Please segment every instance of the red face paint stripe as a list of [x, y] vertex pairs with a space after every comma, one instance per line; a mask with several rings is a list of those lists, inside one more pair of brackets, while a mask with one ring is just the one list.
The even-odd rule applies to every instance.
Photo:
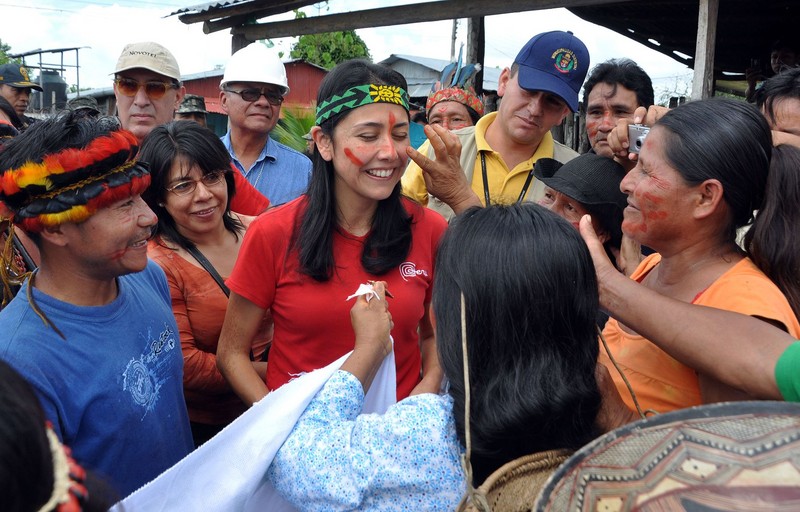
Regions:
[[357, 158], [353, 152], [349, 148], [345, 148], [344, 153], [355, 165], [362, 166], [364, 165], [362, 161]]

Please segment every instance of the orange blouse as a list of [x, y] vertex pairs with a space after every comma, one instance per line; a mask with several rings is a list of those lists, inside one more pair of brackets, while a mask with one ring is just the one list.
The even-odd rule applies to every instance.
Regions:
[[[217, 283], [206, 270], [186, 260], [175, 251], [164, 247], [151, 240], [148, 246], [148, 254], [165, 272], [171, 293], [172, 307], [179, 331], [184, 360], [184, 392], [190, 419], [194, 422], [215, 425], [227, 424], [246, 410], [246, 406], [233, 391], [216, 367], [216, 350], [228, 302], [227, 298]], [[271, 342], [273, 329], [271, 316], [268, 311], [252, 345], [252, 351], [256, 360], [260, 359], [267, 345]]]
[[[616, 320], [610, 317], [603, 331], [609, 349], [630, 383], [643, 410], [652, 409], [660, 413], [702, 404], [697, 372], [681, 363], [641, 336], [624, 332]], [[788, 332], [796, 338], [800, 337], [800, 325], [785, 297], [773, 282], [755, 266], [749, 258], [744, 258], [721, 276], [705, 290], [696, 297], [693, 303], [772, 320], [781, 323]], [[601, 342], [599, 361], [606, 365], [624, 401], [631, 409], [635, 410], [630, 394], [618, 372], [612, 364]], [[662, 260], [659, 254], [653, 254], [645, 259], [630, 277], [639, 281]]]

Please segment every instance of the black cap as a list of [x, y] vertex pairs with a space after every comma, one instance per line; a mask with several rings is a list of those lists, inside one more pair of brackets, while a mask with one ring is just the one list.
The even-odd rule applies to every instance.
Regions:
[[593, 153], [586, 153], [575, 158], [564, 164], [550, 158], [541, 158], [537, 160], [534, 169], [534, 176], [549, 187], [581, 203], [589, 205], [610, 204], [615, 205], [622, 209], [627, 206], [627, 196], [620, 189], [620, 184], [626, 173], [623, 167], [613, 160]]

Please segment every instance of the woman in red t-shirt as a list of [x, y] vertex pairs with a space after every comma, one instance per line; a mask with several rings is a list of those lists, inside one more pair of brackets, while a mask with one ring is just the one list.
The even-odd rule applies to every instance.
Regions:
[[[218, 350], [218, 367], [242, 399], [249, 405], [298, 375], [327, 365], [354, 348], [355, 337], [349, 319], [350, 304], [344, 300], [367, 280], [385, 280], [392, 295], [393, 336], [397, 371], [398, 399], [418, 392], [438, 392], [443, 377], [439, 366], [429, 312], [430, 295], [436, 246], [447, 225], [442, 217], [400, 196], [400, 179], [406, 167], [409, 125], [406, 82], [400, 74], [384, 66], [358, 60], [340, 64], [328, 74], [319, 89], [316, 125], [311, 132], [315, 143], [314, 166], [307, 194], [261, 216], [250, 226], [234, 270], [227, 282], [232, 291]], [[275, 329], [266, 378], [254, 370], [248, 359], [249, 341], [266, 309], [272, 310]]]

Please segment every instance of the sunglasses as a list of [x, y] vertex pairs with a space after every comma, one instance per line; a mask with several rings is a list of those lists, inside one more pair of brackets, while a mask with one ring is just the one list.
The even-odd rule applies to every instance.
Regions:
[[261, 96], [264, 96], [271, 105], [276, 106], [280, 106], [284, 100], [283, 96], [279, 93], [272, 90], [253, 88], [244, 89], [239, 91], [225, 88], [224, 90], [241, 96], [244, 101], [249, 102], [253, 102], [258, 101]]
[[172, 82], [153, 81], [149, 81], [142, 83], [133, 79], [120, 77], [114, 80], [118, 91], [125, 96], [131, 97], [136, 96], [140, 88], [144, 87], [145, 93], [149, 98], [156, 100], [164, 96], [169, 89], [177, 89], [178, 85]]
[[225, 171], [213, 171], [203, 175], [200, 179], [185, 179], [178, 182], [171, 186], [166, 188], [167, 191], [173, 193], [178, 196], [185, 196], [194, 193], [197, 187], [198, 182], [202, 182], [205, 187], [210, 188], [218, 185], [224, 181]]

